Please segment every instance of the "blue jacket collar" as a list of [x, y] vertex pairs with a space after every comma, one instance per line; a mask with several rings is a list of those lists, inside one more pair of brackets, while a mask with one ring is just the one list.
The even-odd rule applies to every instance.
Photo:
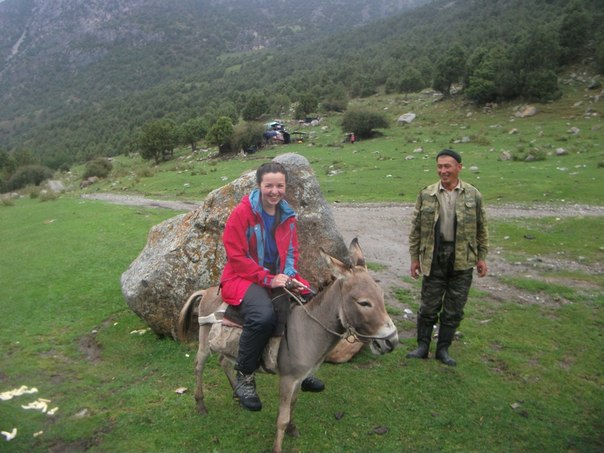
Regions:
[[[249, 197], [251, 207], [253, 212], [258, 215], [261, 215], [262, 211], [261, 196], [260, 189], [255, 188], [250, 194]], [[281, 222], [282, 222], [291, 217], [295, 216], [295, 211], [291, 207], [285, 200], [280, 200], [278, 207], [281, 212]]]

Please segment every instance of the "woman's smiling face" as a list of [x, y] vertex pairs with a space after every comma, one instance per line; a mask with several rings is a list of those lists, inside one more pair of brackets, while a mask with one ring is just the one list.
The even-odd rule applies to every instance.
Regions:
[[284, 198], [286, 190], [286, 178], [284, 173], [265, 173], [263, 176], [259, 186], [261, 193], [261, 200], [264, 211], [271, 215], [274, 214], [276, 207], [280, 201]]

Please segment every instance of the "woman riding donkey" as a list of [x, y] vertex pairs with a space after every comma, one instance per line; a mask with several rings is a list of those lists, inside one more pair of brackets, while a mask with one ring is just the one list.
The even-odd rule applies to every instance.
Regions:
[[[299, 275], [297, 269], [299, 255], [296, 213], [284, 199], [287, 182], [287, 172], [284, 166], [276, 162], [262, 164], [256, 171], [257, 188], [243, 198], [228, 218], [223, 236], [227, 259], [220, 283], [222, 298], [229, 305], [236, 306], [243, 319], [243, 330], [241, 334], [236, 365], [237, 379], [234, 394], [239, 400], [242, 407], [254, 411], [261, 410], [262, 404], [256, 392], [255, 376], [263, 351], [274, 331], [278, 319], [271, 301], [284, 292], [281, 288], [287, 287], [304, 295], [309, 293], [309, 283]], [[309, 376], [300, 384], [303, 391], [323, 391], [324, 385], [317, 377]]]

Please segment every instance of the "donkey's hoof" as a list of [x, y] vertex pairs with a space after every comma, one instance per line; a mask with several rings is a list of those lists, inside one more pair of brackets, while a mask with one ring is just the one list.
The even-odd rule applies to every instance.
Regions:
[[287, 435], [297, 438], [300, 434], [298, 429], [296, 425], [292, 422], [290, 422], [287, 426], [286, 430], [285, 431]]

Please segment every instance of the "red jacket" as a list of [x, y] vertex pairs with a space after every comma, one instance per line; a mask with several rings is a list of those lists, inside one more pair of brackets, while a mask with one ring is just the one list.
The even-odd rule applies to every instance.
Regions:
[[[223, 270], [220, 282], [222, 298], [226, 303], [233, 305], [239, 305], [252, 282], [269, 289], [274, 276], [263, 266], [265, 229], [262, 217], [262, 207], [260, 197], [260, 192], [257, 188], [249, 196], [244, 196], [228, 218], [223, 235], [223, 241], [227, 257], [227, 262]], [[282, 200], [279, 204], [280, 216], [279, 223], [275, 230], [275, 239], [279, 256], [277, 266], [280, 272], [298, 280], [308, 286], [308, 282], [299, 276], [297, 269], [299, 253], [298, 249], [297, 224], [295, 213], [286, 201]]]

